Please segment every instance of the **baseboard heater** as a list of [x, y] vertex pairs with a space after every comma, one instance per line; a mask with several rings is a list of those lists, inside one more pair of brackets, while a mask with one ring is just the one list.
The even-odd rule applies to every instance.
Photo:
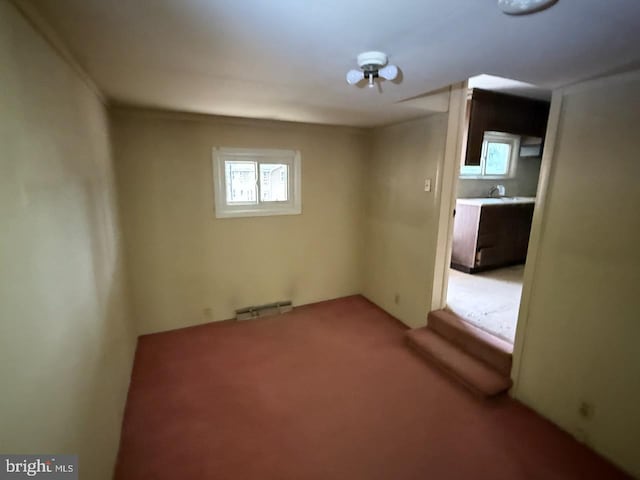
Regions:
[[291, 301], [282, 301], [256, 306], [251, 306], [242, 308], [235, 311], [236, 315], [236, 320], [248, 320], [260, 317], [270, 316], [285, 313], [291, 311], [293, 308]]

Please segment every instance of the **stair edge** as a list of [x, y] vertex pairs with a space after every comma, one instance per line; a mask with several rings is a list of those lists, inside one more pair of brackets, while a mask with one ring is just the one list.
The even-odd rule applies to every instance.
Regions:
[[470, 390], [475, 394], [485, 398], [490, 398], [501, 394], [507, 391], [512, 387], [513, 383], [511, 378], [502, 374], [490, 365], [478, 358], [469, 354], [436, 332], [426, 329], [425, 330], [436, 337], [441, 341], [446, 343], [461, 356], [467, 357], [471, 360], [477, 363], [483, 368], [487, 370], [498, 379], [502, 386], [491, 388], [484, 388], [471, 380], [455, 368], [449, 365], [438, 356], [417, 341], [411, 333], [421, 329], [408, 330], [405, 336], [406, 342], [412, 349], [428, 360], [434, 365]]
[[510, 375], [512, 364], [512, 346], [506, 342], [468, 323], [461, 317], [447, 310], [437, 310], [429, 313], [427, 327], [467, 353], [490, 365], [495, 369], [506, 376]]

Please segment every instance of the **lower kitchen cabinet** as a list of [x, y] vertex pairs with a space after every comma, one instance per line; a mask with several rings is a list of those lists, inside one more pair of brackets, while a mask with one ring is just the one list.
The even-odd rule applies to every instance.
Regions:
[[468, 273], [522, 263], [526, 260], [527, 251], [534, 207], [534, 199], [511, 201], [507, 199], [457, 199], [454, 226], [451, 267]]

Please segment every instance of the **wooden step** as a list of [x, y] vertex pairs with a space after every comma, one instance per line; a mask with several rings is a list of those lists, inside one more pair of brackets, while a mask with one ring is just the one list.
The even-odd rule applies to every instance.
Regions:
[[407, 331], [406, 337], [409, 345], [429, 361], [454, 377], [473, 392], [484, 397], [492, 397], [508, 390], [512, 384], [511, 378], [502, 375], [480, 360], [466, 353], [427, 327]]
[[428, 313], [428, 328], [432, 330], [469, 354], [483, 361], [505, 376], [510, 376], [512, 362], [512, 352], [513, 348], [511, 344], [480, 329], [466, 322], [462, 318], [447, 310], [439, 310]]

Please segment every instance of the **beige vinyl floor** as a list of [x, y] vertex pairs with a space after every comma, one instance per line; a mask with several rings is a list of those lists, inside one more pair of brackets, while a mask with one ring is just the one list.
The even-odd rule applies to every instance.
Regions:
[[521, 294], [524, 265], [518, 265], [485, 272], [467, 274], [450, 268], [447, 301], [447, 308], [471, 323], [486, 331], [512, 343], [514, 341]]

